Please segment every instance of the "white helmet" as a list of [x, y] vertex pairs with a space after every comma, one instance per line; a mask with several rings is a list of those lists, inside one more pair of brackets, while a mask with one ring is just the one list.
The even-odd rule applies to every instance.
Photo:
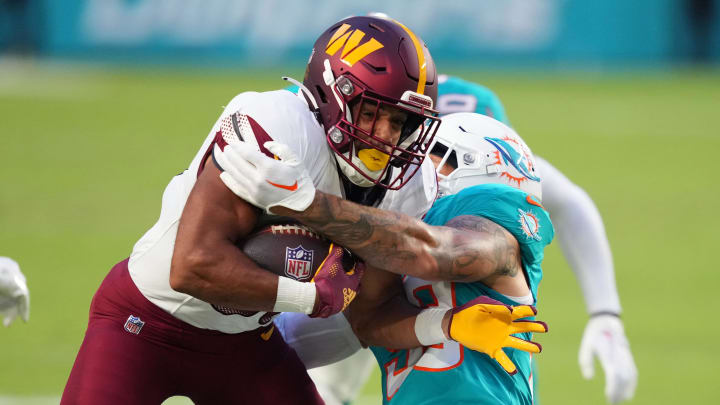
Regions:
[[447, 163], [456, 168], [447, 176], [438, 173], [439, 195], [454, 194], [467, 187], [489, 183], [506, 184], [520, 189], [541, 200], [541, 178], [536, 166], [535, 158], [528, 146], [514, 130], [495, 119], [476, 113], [456, 113], [444, 116], [430, 149], [432, 154], [443, 157], [438, 169]]

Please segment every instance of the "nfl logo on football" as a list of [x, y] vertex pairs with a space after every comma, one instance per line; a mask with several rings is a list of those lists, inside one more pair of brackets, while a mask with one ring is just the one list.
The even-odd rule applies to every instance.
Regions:
[[294, 248], [286, 248], [285, 274], [290, 277], [299, 280], [309, 278], [311, 274], [313, 259], [313, 252], [305, 249], [301, 246]]
[[124, 329], [129, 332], [135, 334], [139, 334], [143, 326], [144, 326], [145, 322], [141, 321], [139, 317], [136, 317], [132, 315], [130, 315], [126, 322], [124, 326]]

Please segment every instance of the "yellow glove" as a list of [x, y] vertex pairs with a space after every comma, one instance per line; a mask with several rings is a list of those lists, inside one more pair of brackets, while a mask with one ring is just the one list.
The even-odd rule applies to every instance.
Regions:
[[537, 312], [535, 307], [526, 305], [514, 306], [509, 306], [485, 296], [481, 296], [460, 307], [453, 308], [448, 329], [449, 335], [452, 339], [473, 350], [487, 354], [494, 359], [511, 375], [516, 373], [517, 369], [515, 365], [501, 348], [509, 347], [528, 352], [537, 353], [541, 352], [542, 348], [540, 344], [515, 337], [510, 335], [518, 333], [531, 332], [543, 333], [548, 331], [547, 325], [540, 321], [519, 320], [517, 319], [534, 316]]

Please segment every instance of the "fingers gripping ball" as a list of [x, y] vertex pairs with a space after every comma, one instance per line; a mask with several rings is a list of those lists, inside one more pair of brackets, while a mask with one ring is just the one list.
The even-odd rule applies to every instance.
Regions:
[[[298, 224], [288, 222], [279, 224], [265, 226], [258, 229], [238, 243], [238, 247], [252, 260], [262, 268], [280, 276], [301, 282], [309, 282], [318, 270], [331, 245], [330, 242], [308, 228]], [[212, 304], [214, 309], [226, 315], [254, 316], [259, 311], [253, 311]], [[267, 317], [261, 317], [261, 324], [267, 324], [277, 312], [268, 312]]]
[[331, 244], [326, 257], [312, 280], [316, 285], [319, 300], [319, 304], [310, 317], [326, 317], [344, 310], [350, 304], [357, 294], [360, 282], [364, 272], [364, 263], [356, 258], [350, 251], [341, 247]]
[[344, 310], [356, 296], [364, 266], [352, 253], [324, 238], [307, 227], [298, 224], [289, 223], [265, 227], [247, 237], [240, 246], [244, 253], [261, 267], [278, 275], [303, 282], [314, 282], [317, 292], [317, 304], [311, 316], [316, 317], [326, 317]]
[[515, 374], [517, 370], [514, 364], [502, 349], [508, 347], [532, 353], [539, 353], [542, 349], [540, 344], [515, 337], [510, 335], [519, 333], [534, 332], [542, 333], [547, 332], [547, 325], [543, 322], [520, 319], [533, 316], [538, 312], [532, 305], [510, 306], [484, 296], [475, 299], [460, 307], [453, 308], [449, 328], [450, 337], [469, 348], [486, 354], [497, 361], [504, 370], [510, 374]]

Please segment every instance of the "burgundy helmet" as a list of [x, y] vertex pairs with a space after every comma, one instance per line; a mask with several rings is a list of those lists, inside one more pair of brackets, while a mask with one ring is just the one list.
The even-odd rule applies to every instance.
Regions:
[[[439, 123], [437, 111], [433, 109], [437, 98], [438, 82], [435, 64], [424, 42], [404, 25], [392, 19], [372, 16], [355, 16], [339, 21], [323, 33], [316, 42], [309, 60], [303, 83], [317, 104], [317, 113], [327, 135], [328, 142], [344, 175], [356, 185], [366, 187], [377, 185], [394, 190], [403, 186], [419, 169]], [[391, 144], [372, 135], [380, 108], [389, 106], [407, 113], [398, 144]], [[352, 107], [358, 103], [369, 103], [375, 111], [371, 131], [365, 131], [356, 124], [358, 117], [352, 117]], [[358, 149], [376, 149], [375, 157], [381, 156], [380, 162], [366, 166], [367, 161], [357, 156]]]

